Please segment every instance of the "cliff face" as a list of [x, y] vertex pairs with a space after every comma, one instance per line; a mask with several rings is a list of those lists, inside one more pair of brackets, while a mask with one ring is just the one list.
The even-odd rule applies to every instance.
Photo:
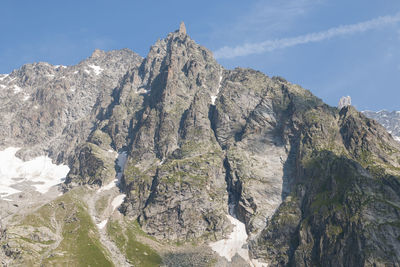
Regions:
[[297, 173], [296, 180], [289, 195], [278, 209], [258, 238], [251, 245], [254, 254], [267, 258], [272, 264], [281, 265], [311, 266], [316, 265], [341, 266], [389, 266], [398, 264], [399, 234], [398, 222], [399, 208], [399, 197], [398, 158], [399, 146], [383, 128], [374, 121], [366, 118], [351, 107], [345, 107], [339, 113], [320, 110], [317, 114], [325, 116], [323, 120], [314, 120], [310, 126], [308, 117], [302, 117], [302, 125], [298, 140]]
[[106, 52], [96, 50], [91, 57], [74, 66], [54, 66], [47, 63], [38, 63], [28, 64], [19, 69], [0, 77], [0, 147], [5, 148], [9, 146], [24, 147], [18, 154], [26, 160], [45, 153], [58, 162], [67, 163], [69, 158], [74, 152], [75, 147], [86, 140], [92, 129], [97, 116], [110, 104], [110, 91], [117, 86], [118, 82], [130, 68], [134, 68], [142, 61], [141, 57], [126, 48], [125, 50]]
[[[81, 187], [102, 192], [116, 177], [120, 178], [119, 188], [127, 196], [119, 209], [123, 213], [125, 232], [133, 224], [160, 242], [177, 242], [199, 246], [228, 237], [233, 229], [228, 214], [245, 224], [248, 237], [250, 259], [228, 260], [235, 264], [254, 264], [250, 258], [276, 266], [386, 266], [397, 266], [400, 261], [400, 144], [392, 139], [382, 126], [348, 106], [338, 109], [327, 105], [306, 90], [279, 77], [271, 78], [257, 71], [241, 68], [226, 70], [215, 61], [210, 51], [191, 40], [182, 27], [156, 43], [144, 60], [127, 51], [113, 52], [112, 60], [99, 51], [88, 60], [100, 57], [105, 72], [110, 73], [95, 91], [96, 101], [90, 102], [90, 117], [84, 116], [82, 127], [87, 127], [73, 144], [62, 135], [67, 142], [58, 143], [58, 160], [63, 160], [68, 154], [70, 170], [63, 189], [73, 191]], [[74, 100], [64, 101], [64, 92], [53, 100], [62, 102], [56, 108], [70, 105], [76, 107]], [[65, 119], [60, 119], [65, 125], [62, 133], [68, 135], [74, 124]], [[128, 156], [125, 164], [115, 164], [115, 153]], [[40, 127], [48, 129], [44, 112], [40, 117]], [[24, 137], [12, 132], [9, 137], [26, 143]], [[163, 255], [164, 262], [170, 262], [168, 256]], [[119, 250], [128, 253], [124, 245]], [[109, 219], [108, 226], [116, 227]], [[81, 66], [90, 66], [84, 61]]]
[[393, 111], [391, 112], [384, 110], [376, 112], [372, 111], [363, 111], [362, 113], [366, 116], [375, 120], [385, 127], [389, 133], [393, 136], [394, 139], [400, 142], [400, 112], [398, 111]]

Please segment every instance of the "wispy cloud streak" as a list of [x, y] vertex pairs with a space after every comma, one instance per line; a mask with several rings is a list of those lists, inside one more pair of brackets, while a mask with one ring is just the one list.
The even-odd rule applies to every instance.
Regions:
[[373, 19], [355, 24], [343, 25], [323, 31], [301, 35], [296, 37], [271, 40], [257, 43], [247, 43], [243, 45], [232, 47], [226, 46], [219, 49], [214, 52], [214, 56], [217, 58], [234, 58], [240, 56], [244, 56], [252, 54], [257, 54], [265, 52], [269, 52], [275, 50], [313, 42], [318, 42], [340, 36], [363, 32], [399, 22], [400, 20], [400, 12], [392, 16], [384, 16]]

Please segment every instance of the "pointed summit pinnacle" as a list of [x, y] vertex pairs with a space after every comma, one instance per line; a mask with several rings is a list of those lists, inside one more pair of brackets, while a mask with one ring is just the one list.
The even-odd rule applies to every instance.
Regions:
[[183, 20], [180, 24], [179, 31], [180, 34], [186, 35], [186, 28], [184, 23]]
[[342, 108], [347, 106], [351, 106], [351, 97], [349, 96], [343, 96], [340, 100], [338, 106], [339, 109], [343, 109]]

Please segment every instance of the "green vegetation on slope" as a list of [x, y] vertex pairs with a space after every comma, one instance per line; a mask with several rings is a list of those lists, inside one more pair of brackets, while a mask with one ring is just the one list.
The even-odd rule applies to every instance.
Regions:
[[115, 243], [120, 250], [120, 251], [124, 253], [128, 261], [136, 266], [146, 267], [155, 266], [159, 266], [161, 263], [161, 257], [152, 249], [148, 246], [138, 241], [137, 236], [140, 235], [145, 235], [141, 230], [137, 223], [127, 223], [122, 227], [119, 222], [114, 220], [110, 220], [107, 225], [107, 231], [110, 237]]
[[[77, 198], [82, 192], [74, 190], [45, 205], [23, 219], [20, 224], [10, 228], [10, 239], [19, 245], [20, 250], [32, 260], [27, 266], [113, 266], [108, 254], [101, 244], [99, 240], [97, 229], [86, 209], [86, 207], [82, 201]], [[34, 228], [33, 234], [24, 229]], [[41, 243], [40, 250], [35, 247], [36, 243]], [[58, 240], [57, 235], [62, 239]]]

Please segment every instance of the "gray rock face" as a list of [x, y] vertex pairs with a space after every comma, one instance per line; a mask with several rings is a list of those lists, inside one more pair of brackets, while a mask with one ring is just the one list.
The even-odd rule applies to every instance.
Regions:
[[372, 111], [363, 111], [364, 115], [375, 120], [384, 126], [387, 130], [396, 140], [400, 142], [400, 111], [393, 111], [391, 112], [384, 110], [376, 112]]
[[124, 50], [107, 52], [96, 50], [91, 57], [74, 66], [54, 66], [47, 63], [36, 63], [24, 65], [21, 69], [16, 70], [9, 74], [0, 76], [0, 148], [11, 146], [24, 147], [20, 152], [20, 156], [25, 159], [31, 158], [38, 155], [46, 154], [58, 162], [67, 162], [77, 145], [85, 141], [89, 135], [96, 119], [110, 103], [112, 90], [117, 86], [119, 81], [129, 69], [137, 67], [142, 61], [141, 57], [127, 49]]
[[[231, 234], [232, 228], [225, 215], [230, 214], [245, 224], [249, 239], [250, 257], [274, 266], [311, 266], [316, 265], [341, 266], [373, 266], [396, 265], [400, 261], [399, 220], [400, 144], [394, 141], [381, 125], [367, 118], [352, 107], [348, 97], [341, 101], [340, 109], [328, 106], [308, 91], [279, 77], [271, 78], [262, 73], [249, 69], [226, 70], [216, 62], [209, 50], [197, 44], [187, 35], [185, 27], [182, 23], [180, 28], [152, 46], [145, 60], [126, 50], [109, 52], [95, 51], [91, 58], [74, 67], [58, 68], [43, 63], [21, 68], [21, 74], [13, 73], [8, 77], [1, 76], [6, 109], [1, 114], [6, 122], [1, 130], [5, 145], [28, 145], [25, 156], [38, 147], [60, 161], [68, 160], [71, 170], [65, 182], [65, 190], [82, 185], [97, 187], [108, 184], [120, 170], [115, 168], [115, 151], [126, 152], [128, 156], [121, 182], [121, 190], [127, 197], [119, 210], [128, 218], [136, 220], [144, 231], [158, 240], [198, 244], [222, 239]], [[40, 113], [35, 117], [14, 100], [26, 93], [18, 87], [30, 88], [32, 101], [27, 103], [34, 109], [36, 104]], [[29, 77], [27, 67], [39, 73]], [[18, 110], [21, 120], [14, 116], [12, 110]], [[29, 84], [35, 84], [42, 89], [32, 89]]]
[[342, 109], [343, 107], [350, 106], [351, 104], [351, 97], [349, 96], [345, 96], [341, 98], [338, 104], [338, 109]]

